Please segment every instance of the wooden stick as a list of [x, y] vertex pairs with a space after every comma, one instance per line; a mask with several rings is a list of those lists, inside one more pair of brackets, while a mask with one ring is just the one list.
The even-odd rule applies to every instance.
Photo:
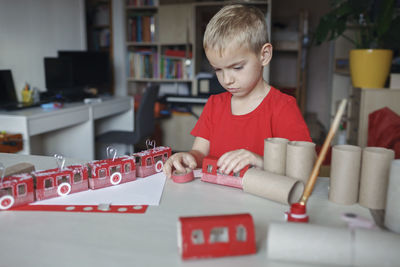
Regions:
[[347, 99], [342, 99], [339, 107], [327, 136], [325, 140], [319, 155], [314, 166], [310, 176], [307, 182], [303, 195], [301, 199], [300, 204], [305, 205], [308, 199], [312, 192], [320, 170], [320, 168], [325, 157], [331, 142], [339, 126], [340, 121], [345, 109], [347, 103]]

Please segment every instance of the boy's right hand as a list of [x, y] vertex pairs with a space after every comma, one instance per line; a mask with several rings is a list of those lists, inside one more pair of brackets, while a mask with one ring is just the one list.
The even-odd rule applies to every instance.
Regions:
[[195, 169], [197, 165], [196, 160], [194, 156], [188, 152], [180, 152], [174, 154], [165, 162], [163, 170], [167, 178], [171, 178], [172, 171], [175, 169], [179, 172], [184, 172], [186, 167], [188, 167], [192, 169]]

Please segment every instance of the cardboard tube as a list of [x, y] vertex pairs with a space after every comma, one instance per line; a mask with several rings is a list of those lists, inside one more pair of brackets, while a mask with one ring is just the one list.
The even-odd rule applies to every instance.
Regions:
[[352, 239], [351, 232], [346, 228], [335, 228], [309, 224], [297, 223], [275, 224], [268, 225], [267, 242], [267, 255], [268, 259], [301, 263], [311, 263], [319, 265], [324, 264], [332, 264], [346, 266], [350, 266], [352, 262]]
[[290, 140], [283, 138], [268, 138], [264, 140], [264, 170], [281, 175], [285, 175], [286, 163], [286, 156], [287, 144]]
[[362, 151], [360, 147], [349, 145], [338, 145], [333, 147], [332, 152], [331, 173], [330, 177], [329, 200], [339, 204], [351, 205], [357, 203], [358, 199], [359, 185], [360, 176], [361, 154]]
[[400, 234], [400, 160], [393, 160], [391, 164], [389, 179], [385, 214], [384, 223], [385, 226], [392, 231]]
[[394, 158], [394, 151], [389, 149], [378, 147], [367, 147], [363, 149], [362, 157], [362, 161], [360, 185], [360, 189], [359, 202], [362, 206], [373, 209], [384, 209], [386, 206], [387, 189], [390, 166], [391, 162]]
[[267, 255], [268, 259], [300, 263], [310, 263], [318, 265], [325, 264], [333, 265], [358, 266], [397, 266], [400, 261], [400, 255], [399, 251], [400, 243], [400, 236], [386, 231], [357, 228], [352, 229], [348, 228], [336, 228], [318, 225], [294, 223], [278, 224], [274, 223], [269, 225], [267, 236]]
[[294, 203], [298, 201], [302, 195], [304, 188], [304, 184], [300, 181], [293, 178], [279, 175], [266, 171], [260, 170], [255, 168], [251, 168], [244, 174], [243, 179], [243, 190], [248, 193], [249, 193], [265, 198], [278, 202], [285, 204], [290, 204]]
[[355, 228], [355, 241], [354, 248], [355, 252], [354, 259], [354, 265], [357, 266], [399, 266], [400, 260], [400, 236], [386, 231], [366, 230], [368, 229]]
[[310, 176], [314, 163], [316, 156], [315, 143], [303, 141], [292, 141], [287, 144], [286, 161], [286, 176], [294, 178], [301, 181], [306, 184]]

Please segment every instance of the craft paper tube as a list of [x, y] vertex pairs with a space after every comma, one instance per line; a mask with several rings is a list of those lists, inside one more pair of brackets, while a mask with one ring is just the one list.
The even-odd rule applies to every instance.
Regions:
[[332, 152], [331, 173], [330, 177], [329, 198], [330, 201], [341, 204], [349, 205], [357, 203], [358, 199], [358, 195], [360, 175], [361, 155], [362, 150], [359, 146], [345, 145], [338, 145], [333, 147]]
[[373, 209], [384, 209], [386, 206], [388, 179], [391, 161], [394, 159], [394, 151], [389, 149], [378, 147], [367, 147], [363, 149], [362, 157], [361, 176], [360, 183], [359, 202], [362, 206]]
[[352, 259], [352, 248], [351, 243], [352, 239], [351, 232], [346, 228], [334, 228], [310, 224], [294, 223], [287, 223], [285, 224], [271, 224], [268, 226], [267, 241], [267, 258], [273, 260], [286, 261], [302, 263], [325, 264], [332, 264], [346, 266], [350, 266]]
[[309, 178], [313, 168], [316, 155], [315, 144], [311, 142], [301, 141], [292, 141], [287, 144], [286, 161], [286, 176], [288, 176], [300, 180], [306, 185], [308, 179]]
[[400, 234], [400, 160], [393, 160], [391, 164], [389, 179], [388, 190], [387, 195], [386, 208], [384, 221], [384, 225], [390, 230]]
[[290, 204], [294, 203], [298, 201], [302, 195], [304, 188], [304, 184], [300, 181], [293, 178], [275, 174], [270, 172], [254, 168], [251, 168], [244, 174], [243, 179], [243, 191], [265, 198], [278, 202], [285, 204]]
[[287, 144], [290, 140], [283, 138], [269, 138], [264, 140], [264, 170], [281, 175], [285, 175], [286, 163], [286, 156]]
[[324, 226], [308, 224], [291, 223], [281, 224], [273, 223], [268, 226], [267, 241], [267, 259], [291, 262], [302, 263], [311, 263], [319, 266], [323, 264], [331, 265], [358, 266], [398, 266], [400, 259], [400, 236], [386, 231], [357, 228], [353, 229], [349, 228], [336, 228]]
[[366, 266], [399, 266], [400, 262], [400, 236], [396, 234], [387, 231], [379, 230], [370, 230], [366, 229], [356, 228], [354, 235], [355, 242], [354, 247], [355, 252], [354, 259], [354, 265], [363, 267]]

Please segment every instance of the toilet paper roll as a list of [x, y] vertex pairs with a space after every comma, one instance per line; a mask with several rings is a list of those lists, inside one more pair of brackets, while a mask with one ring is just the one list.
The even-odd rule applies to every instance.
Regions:
[[264, 170], [281, 175], [285, 175], [286, 163], [286, 156], [287, 144], [290, 140], [283, 138], [269, 138], [264, 140]]
[[268, 226], [267, 241], [267, 255], [268, 259], [301, 263], [326, 264], [332, 264], [346, 266], [350, 266], [352, 262], [352, 241], [351, 232], [346, 228], [335, 228], [309, 224], [299, 223], [288, 223], [284, 224], [271, 224]]
[[286, 176], [294, 178], [301, 181], [306, 184], [309, 178], [313, 168], [315, 160], [316, 154], [315, 147], [315, 143], [303, 141], [292, 141], [287, 144], [286, 161]]
[[330, 178], [329, 199], [330, 201], [341, 204], [349, 205], [357, 203], [358, 198], [360, 174], [361, 156], [362, 152], [361, 147], [349, 145], [338, 145], [333, 147], [332, 151], [331, 172]]
[[354, 265], [357, 266], [399, 266], [400, 260], [400, 236], [386, 231], [382, 231], [370, 230], [366, 229], [356, 228], [354, 235], [354, 248], [355, 252], [354, 259]]
[[243, 191], [265, 198], [278, 202], [285, 204], [291, 204], [299, 201], [301, 197], [304, 190], [304, 185], [302, 182], [290, 177], [279, 175], [266, 171], [254, 168], [251, 168], [244, 174], [243, 179]]
[[400, 234], [400, 160], [393, 160], [391, 164], [389, 179], [385, 214], [384, 223], [385, 226], [392, 231]]
[[388, 179], [391, 161], [394, 159], [394, 151], [389, 149], [378, 147], [367, 147], [363, 149], [362, 157], [361, 176], [360, 181], [359, 204], [365, 207], [373, 209], [384, 209], [386, 206]]
[[351, 266], [397, 266], [400, 261], [400, 255], [399, 251], [400, 243], [400, 236], [386, 231], [357, 228], [353, 229], [347, 228], [336, 228], [318, 225], [294, 223], [278, 224], [269, 224], [267, 236], [267, 255], [268, 259], [292, 262], [311, 263], [318, 265], [325, 264], [329, 264]]

